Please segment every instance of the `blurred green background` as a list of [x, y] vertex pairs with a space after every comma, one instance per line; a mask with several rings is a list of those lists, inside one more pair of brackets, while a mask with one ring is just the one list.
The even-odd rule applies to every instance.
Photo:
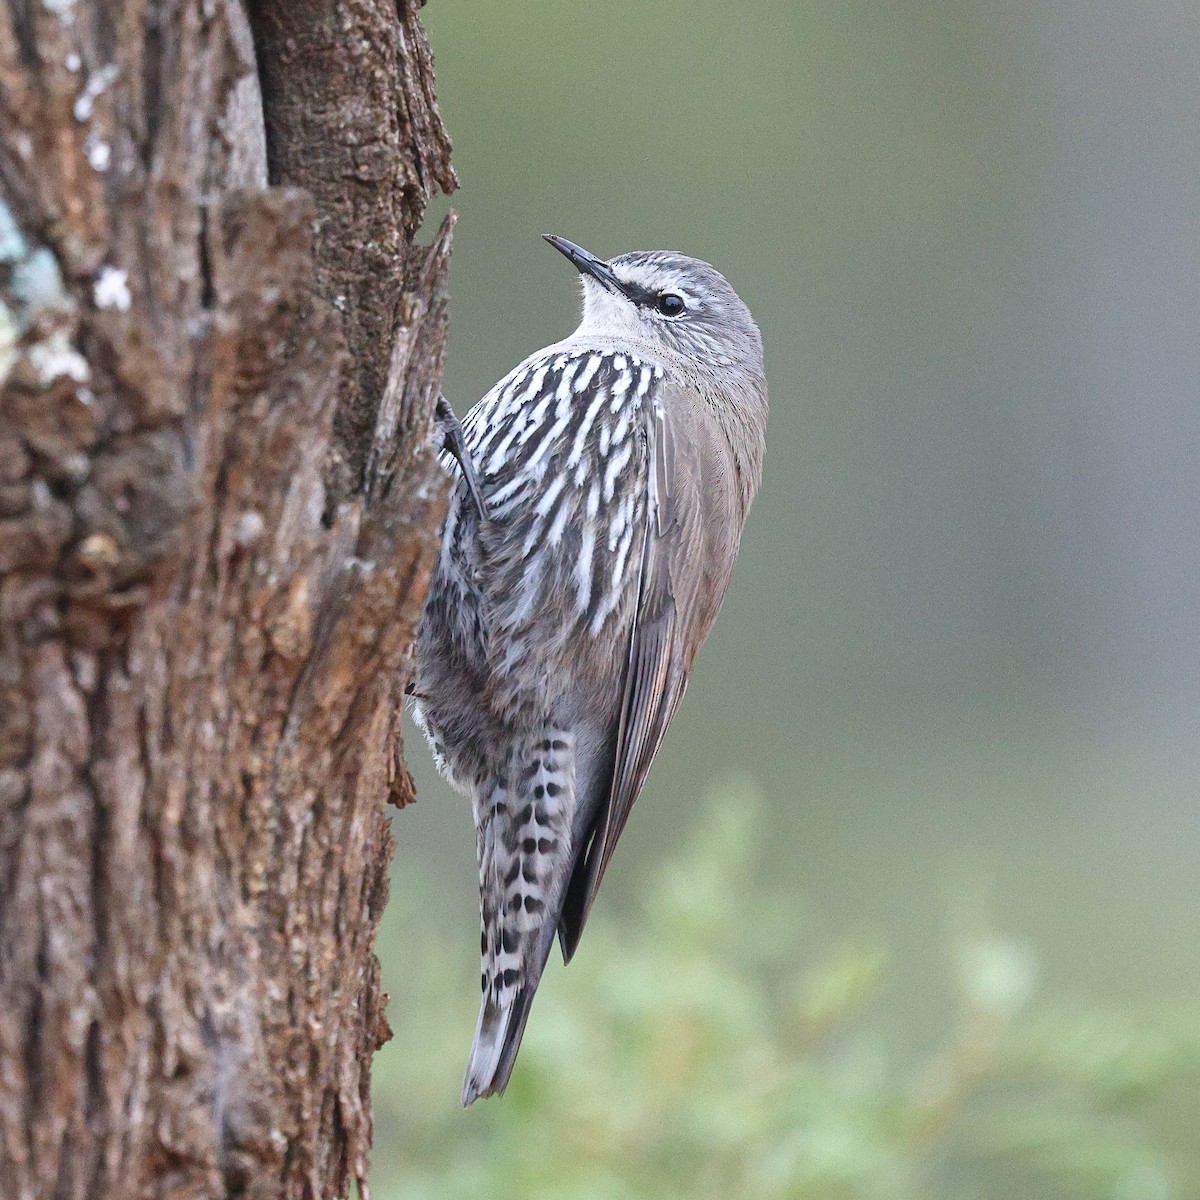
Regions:
[[736, 286], [764, 329], [772, 403], [766, 474], [726, 605], [627, 831], [575, 963], [549, 966], [509, 1095], [462, 1113], [456, 1105], [478, 990], [474, 839], [468, 807], [437, 778], [411, 724], [407, 743], [421, 801], [394, 822], [400, 846], [381, 949], [398, 1037], [377, 1056], [375, 1192], [378, 1196], [1098, 1197], [1147, 1200], [1200, 1196], [1200, 810], [1200, 416], [1200, 9], [1193, 0], [774, 2], [432, 3], [424, 11], [460, 178], [447, 393], [460, 413], [524, 355], [575, 327], [578, 285], [538, 234], [557, 231], [601, 255], [667, 246], [712, 260]]

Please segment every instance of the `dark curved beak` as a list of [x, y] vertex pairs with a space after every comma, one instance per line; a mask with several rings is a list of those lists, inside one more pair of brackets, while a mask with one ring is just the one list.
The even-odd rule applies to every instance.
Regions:
[[563, 254], [576, 268], [582, 274], [586, 273], [594, 278], [606, 288], [624, 295], [628, 294], [626, 288], [616, 276], [607, 263], [566, 239], [554, 234], [544, 234], [544, 239]]

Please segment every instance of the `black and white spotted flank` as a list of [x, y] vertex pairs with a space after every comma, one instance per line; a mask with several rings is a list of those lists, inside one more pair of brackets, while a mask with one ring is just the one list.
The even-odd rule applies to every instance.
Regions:
[[529, 357], [491, 390], [464, 419], [462, 441], [481, 494], [473, 499], [463, 478], [454, 489], [418, 640], [414, 714], [430, 741], [440, 769], [472, 801], [478, 840], [481, 912], [481, 1010], [463, 1093], [463, 1103], [503, 1090], [512, 1069], [533, 996], [557, 932], [566, 960], [573, 954], [597, 888], [726, 591], [744, 522], [761, 473], [767, 404], [760, 335], [746, 307], [715, 268], [673, 252], [632, 253], [604, 262], [562, 239], [549, 238], [580, 270], [584, 291], [584, 319], [574, 335]]

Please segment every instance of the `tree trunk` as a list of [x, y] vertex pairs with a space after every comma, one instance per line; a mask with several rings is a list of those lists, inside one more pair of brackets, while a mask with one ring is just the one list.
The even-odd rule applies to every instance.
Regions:
[[410, 0], [194, 0], [3, 0], [0, 4], [0, 937], [0, 1196], [8, 1197], [333, 1197], [367, 1185], [370, 1056], [388, 1035], [373, 942], [386, 893], [391, 843], [383, 801], [412, 795], [399, 741], [400, 698], [444, 504], [445, 481], [428, 444], [445, 335], [448, 223], [427, 250], [412, 243], [431, 189], [455, 186], [432, 90], [432, 62]]

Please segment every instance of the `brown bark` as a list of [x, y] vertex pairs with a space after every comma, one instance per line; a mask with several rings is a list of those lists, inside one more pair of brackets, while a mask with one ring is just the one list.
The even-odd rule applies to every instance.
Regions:
[[[383, 802], [411, 796], [396, 728], [411, 641], [428, 577], [446, 486], [428, 445], [444, 340], [448, 226], [426, 250], [412, 242], [431, 188], [453, 188], [448, 145], [433, 103], [431, 58], [410, 0], [256, 0], [248, 17], [235, 0], [10, 0], [0, 6], [0, 793], [0, 1195], [7, 1197], [330, 1197], [367, 1184], [370, 1056], [388, 1034], [373, 942], [386, 891], [391, 842]], [[265, 93], [267, 179], [254, 43]]]

